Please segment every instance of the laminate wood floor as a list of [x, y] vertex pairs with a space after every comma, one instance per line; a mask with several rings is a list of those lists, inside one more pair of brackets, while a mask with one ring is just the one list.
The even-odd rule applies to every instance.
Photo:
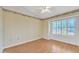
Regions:
[[74, 45], [62, 42], [54, 40], [50, 39], [52, 40], [48, 40], [41, 38], [43, 39], [40, 39], [26, 43], [18, 45], [13, 47], [7, 48], [5, 48], [3, 52], [6, 53], [78, 53], [79, 51], [79, 47]]

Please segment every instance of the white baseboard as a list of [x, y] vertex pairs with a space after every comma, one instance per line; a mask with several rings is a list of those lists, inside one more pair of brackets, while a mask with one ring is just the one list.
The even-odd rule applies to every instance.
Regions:
[[38, 40], [40, 38], [36, 39], [25, 41], [20, 42], [16, 43], [6, 46], [3, 47], [6, 48], [7, 48], [18, 45], [25, 43], [36, 40]]

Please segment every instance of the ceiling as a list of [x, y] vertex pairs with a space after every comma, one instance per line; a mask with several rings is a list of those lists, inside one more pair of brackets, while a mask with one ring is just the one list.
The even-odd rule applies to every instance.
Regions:
[[72, 11], [73, 10], [79, 9], [79, 6], [51, 6], [50, 11], [50, 12], [41, 13], [41, 9], [45, 7], [46, 6], [5, 6], [2, 8], [7, 9], [13, 11], [15, 11], [29, 16], [35, 17], [40, 19], [44, 19], [52, 17], [58, 15], [68, 12]]

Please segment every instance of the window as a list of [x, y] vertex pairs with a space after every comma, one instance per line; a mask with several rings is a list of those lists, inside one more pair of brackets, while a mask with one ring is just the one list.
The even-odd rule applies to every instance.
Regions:
[[62, 35], [67, 35], [67, 20], [66, 19], [61, 21], [62, 25]]
[[53, 27], [49, 29], [52, 31], [52, 34], [63, 35], [74, 35], [75, 33], [75, 18], [69, 18], [65, 19], [56, 21], [52, 21], [50, 26]]
[[52, 33], [55, 34], [56, 34], [57, 30], [56, 26], [57, 28], [56, 23], [57, 25], [56, 21], [54, 22], [52, 22], [52, 30], [53, 28]]
[[74, 35], [75, 31], [75, 20], [72, 18], [68, 20], [68, 35]]
[[57, 21], [57, 34], [61, 34], [61, 22], [59, 21]]

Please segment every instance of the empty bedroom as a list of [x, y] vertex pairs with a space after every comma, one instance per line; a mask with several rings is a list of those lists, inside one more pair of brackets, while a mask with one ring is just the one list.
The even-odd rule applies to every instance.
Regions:
[[0, 52], [3, 53], [79, 53], [79, 6], [0, 6]]

